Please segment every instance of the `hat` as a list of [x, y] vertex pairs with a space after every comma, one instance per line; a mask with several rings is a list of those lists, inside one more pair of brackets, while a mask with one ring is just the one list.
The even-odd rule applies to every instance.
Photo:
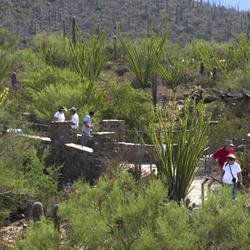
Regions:
[[233, 154], [230, 154], [226, 156], [228, 157], [227, 158], [237, 159], [235, 158], [237, 157]]
[[70, 111], [76, 112], [78, 110], [74, 107], [72, 107], [71, 106]]
[[230, 145], [232, 148], [234, 146], [233, 141], [230, 139], [226, 139], [225, 141], [225, 145]]
[[66, 111], [67, 111], [66, 107], [65, 106], [61, 106], [59, 109], [59, 110]]

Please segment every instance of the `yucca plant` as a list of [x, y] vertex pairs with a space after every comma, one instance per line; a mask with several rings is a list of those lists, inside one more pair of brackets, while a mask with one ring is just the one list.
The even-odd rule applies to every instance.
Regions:
[[155, 129], [155, 125], [150, 128], [148, 133], [151, 141], [153, 143], [156, 154], [157, 162], [157, 168], [162, 181], [168, 189], [168, 197], [177, 201], [180, 201], [186, 198], [193, 180], [197, 171], [198, 161], [207, 143], [207, 134], [208, 122], [206, 119], [205, 109], [202, 103], [196, 104], [194, 100], [189, 99], [185, 101], [184, 105], [180, 110], [175, 101], [167, 106], [164, 110], [159, 110], [156, 112], [158, 125], [158, 130]]
[[70, 43], [70, 50], [72, 55], [74, 67], [76, 71], [81, 77], [84, 83], [84, 79], [87, 79], [89, 83], [87, 87], [85, 104], [90, 96], [96, 80], [99, 76], [102, 70], [105, 65], [107, 58], [106, 59], [105, 43], [106, 35], [103, 33], [97, 36], [91, 36], [87, 39], [78, 39], [78, 41], [75, 45], [71, 40]]
[[129, 64], [129, 69], [134, 75], [136, 79], [140, 85], [140, 87], [144, 88], [149, 87], [148, 83], [152, 76], [156, 71], [156, 69], [161, 60], [163, 52], [163, 48], [165, 44], [167, 37], [167, 32], [160, 38], [153, 36], [140, 41], [136, 43], [129, 42], [125, 40], [119, 32], [118, 38], [124, 50], [127, 60]]

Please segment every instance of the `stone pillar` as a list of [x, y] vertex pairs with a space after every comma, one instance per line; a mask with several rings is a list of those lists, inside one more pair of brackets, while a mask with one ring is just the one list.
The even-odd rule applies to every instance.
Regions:
[[117, 141], [124, 141], [125, 137], [125, 121], [123, 120], [102, 120], [101, 126], [101, 130], [104, 132], [115, 132], [116, 134]]
[[77, 132], [71, 128], [71, 123], [67, 122], [53, 122], [51, 123], [50, 132], [49, 130], [51, 140], [52, 148], [52, 155], [56, 162], [63, 162], [64, 157], [63, 149], [64, 151], [64, 145], [67, 143], [73, 143], [77, 141]]
[[110, 153], [114, 151], [115, 144], [117, 141], [117, 134], [114, 132], [94, 132], [96, 133], [92, 133], [93, 139], [93, 148], [95, 152], [95, 153], [103, 155], [101, 154], [103, 154], [106, 156], [110, 155]]

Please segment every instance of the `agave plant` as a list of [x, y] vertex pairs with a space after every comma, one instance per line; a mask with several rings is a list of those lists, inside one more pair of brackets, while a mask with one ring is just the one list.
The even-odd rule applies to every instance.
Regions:
[[125, 40], [119, 32], [118, 38], [125, 52], [125, 54], [129, 64], [129, 70], [133, 73], [141, 87], [144, 88], [149, 87], [148, 83], [152, 76], [156, 71], [156, 69], [161, 60], [163, 52], [163, 48], [165, 44], [167, 36], [167, 32], [161, 38], [155, 37], [157, 36], [152, 36], [143, 40], [138, 43], [130, 43]]
[[[157, 110], [157, 120], [159, 129], [156, 131], [155, 126], [150, 127], [148, 135], [152, 143], [153, 143], [156, 154], [157, 162], [157, 167], [160, 178], [167, 188], [169, 198], [178, 201], [185, 199], [188, 194], [189, 189], [197, 171], [198, 162], [201, 155], [207, 144], [207, 133], [208, 124], [205, 113], [205, 109], [202, 103], [196, 104], [194, 100], [189, 99], [185, 101], [184, 106], [180, 110], [175, 101], [167, 106], [164, 110]], [[178, 127], [177, 133], [175, 132]]]

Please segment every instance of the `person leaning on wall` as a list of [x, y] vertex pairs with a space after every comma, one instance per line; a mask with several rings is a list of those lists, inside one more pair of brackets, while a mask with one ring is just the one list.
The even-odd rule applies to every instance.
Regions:
[[56, 122], [65, 122], [65, 115], [64, 113], [68, 110], [63, 106], [62, 105], [54, 115], [53, 121]]

